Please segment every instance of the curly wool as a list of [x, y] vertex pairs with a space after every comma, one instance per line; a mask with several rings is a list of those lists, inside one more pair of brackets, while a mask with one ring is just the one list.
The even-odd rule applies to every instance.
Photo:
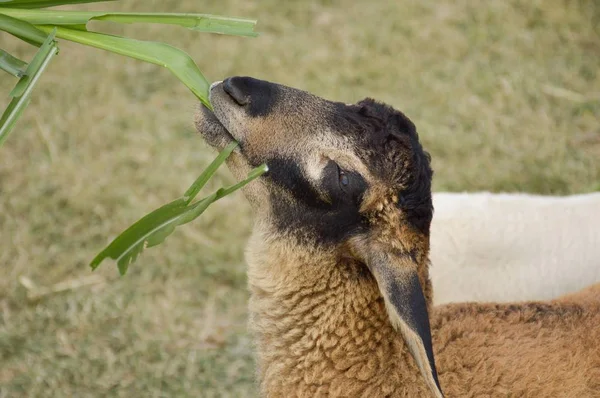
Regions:
[[[372, 277], [350, 261], [346, 264], [336, 263], [329, 253], [309, 252], [300, 253], [291, 246], [270, 243], [268, 247], [260, 244], [260, 234], [255, 234], [248, 248], [251, 328], [256, 338], [261, 394], [266, 397], [425, 397], [431, 395], [400, 335], [391, 326], [379, 291]], [[564, 302], [511, 304], [454, 304], [433, 308], [431, 315], [433, 342], [440, 382], [447, 397], [558, 397], [599, 397], [600, 391], [600, 288], [584, 293], [585, 304], [578, 304], [580, 297], [574, 296]]]

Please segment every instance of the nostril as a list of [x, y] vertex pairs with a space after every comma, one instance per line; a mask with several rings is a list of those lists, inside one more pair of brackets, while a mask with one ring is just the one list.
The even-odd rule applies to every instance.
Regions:
[[223, 88], [226, 93], [237, 103], [241, 106], [247, 105], [250, 101], [249, 95], [246, 94], [241, 88], [234, 83], [236, 83], [234, 78], [227, 78], [223, 83]]

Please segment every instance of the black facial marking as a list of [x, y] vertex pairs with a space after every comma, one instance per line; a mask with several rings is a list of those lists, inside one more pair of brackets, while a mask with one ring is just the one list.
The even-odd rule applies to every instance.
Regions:
[[[359, 173], [352, 171], [342, 171], [336, 163], [330, 160], [324, 168], [321, 183], [322, 189], [328, 193], [334, 203], [344, 203], [348, 205], [360, 206], [364, 194], [367, 188], [367, 185], [364, 179]], [[340, 178], [341, 171], [347, 183], [343, 184]]]
[[280, 89], [279, 85], [249, 77], [238, 77], [230, 78], [224, 81], [224, 90], [241, 106], [243, 106], [250, 117], [265, 116], [272, 112], [275, 104], [277, 103]]
[[338, 182], [337, 166], [331, 161], [325, 169], [318, 189], [325, 193], [321, 195], [303, 174], [296, 161], [283, 158], [272, 158], [266, 162], [270, 170], [265, 176], [272, 183], [290, 194], [290, 198], [277, 192], [272, 192], [270, 201], [277, 226], [281, 231], [293, 233], [299, 237], [307, 238], [318, 244], [338, 243], [352, 235], [361, 232], [365, 225], [366, 221], [358, 211], [362, 195], [367, 188], [366, 183], [362, 177], [356, 173], [349, 172], [349, 177], [354, 187], [350, 193], [342, 192]]
[[319, 194], [305, 177], [296, 162], [290, 159], [278, 158], [272, 158], [266, 162], [269, 167], [269, 172], [266, 176], [280, 187], [290, 192], [297, 201], [307, 206], [319, 209], [326, 209], [327, 203]]
[[388, 288], [388, 295], [391, 302], [398, 312], [400, 317], [407, 323], [409, 327], [413, 330], [421, 337], [427, 356], [432, 371], [432, 375], [439, 390], [442, 391], [439, 384], [432, 346], [431, 334], [428, 313], [425, 298], [417, 274], [413, 273], [408, 281], [400, 283], [398, 279], [391, 277], [392, 282]]

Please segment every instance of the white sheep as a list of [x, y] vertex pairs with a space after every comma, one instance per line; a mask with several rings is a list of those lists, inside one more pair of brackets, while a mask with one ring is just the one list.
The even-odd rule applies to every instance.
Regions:
[[433, 194], [434, 216], [432, 223], [430, 257], [433, 265], [430, 270], [434, 291], [434, 304], [468, 301], [510, 301], [551, 299], [583, 288], [594, 282], [600, 282], [600, 192], [567, 196], [545, 196], [528, 194], [479, 192], [475, 193], [454, 193], [438, 192]]

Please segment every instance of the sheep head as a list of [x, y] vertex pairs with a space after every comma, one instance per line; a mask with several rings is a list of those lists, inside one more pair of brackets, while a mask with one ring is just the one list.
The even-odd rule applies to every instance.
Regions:
[[211, 85], [210, 98], [214, 113], [203, 107], [197, 114], [196, 125], [209, 144], [219, 149], [235, 139], [241, 145], [227, 163], [235, 175], [242, 177], [253, 167], [266, 162], [270, 171], [244, 190], [260, 224], [269, 226], [271, 235], [308, 245], [325, 247], [343, 257], [349, 256], [372, 274], [384, 299], [391, 323], [400, 331], [423, 376], [436, 396], [441, 396], [432, 349], [428, 312], [431, 292], [428, 271], [429, 230], [432, 214], [430, 157], [421, 147], [414, 124], [401, 112], [371, 99], [366, 99], [355, 104], [332, 102], [303, 91], [247, 77], [233, 77]]

